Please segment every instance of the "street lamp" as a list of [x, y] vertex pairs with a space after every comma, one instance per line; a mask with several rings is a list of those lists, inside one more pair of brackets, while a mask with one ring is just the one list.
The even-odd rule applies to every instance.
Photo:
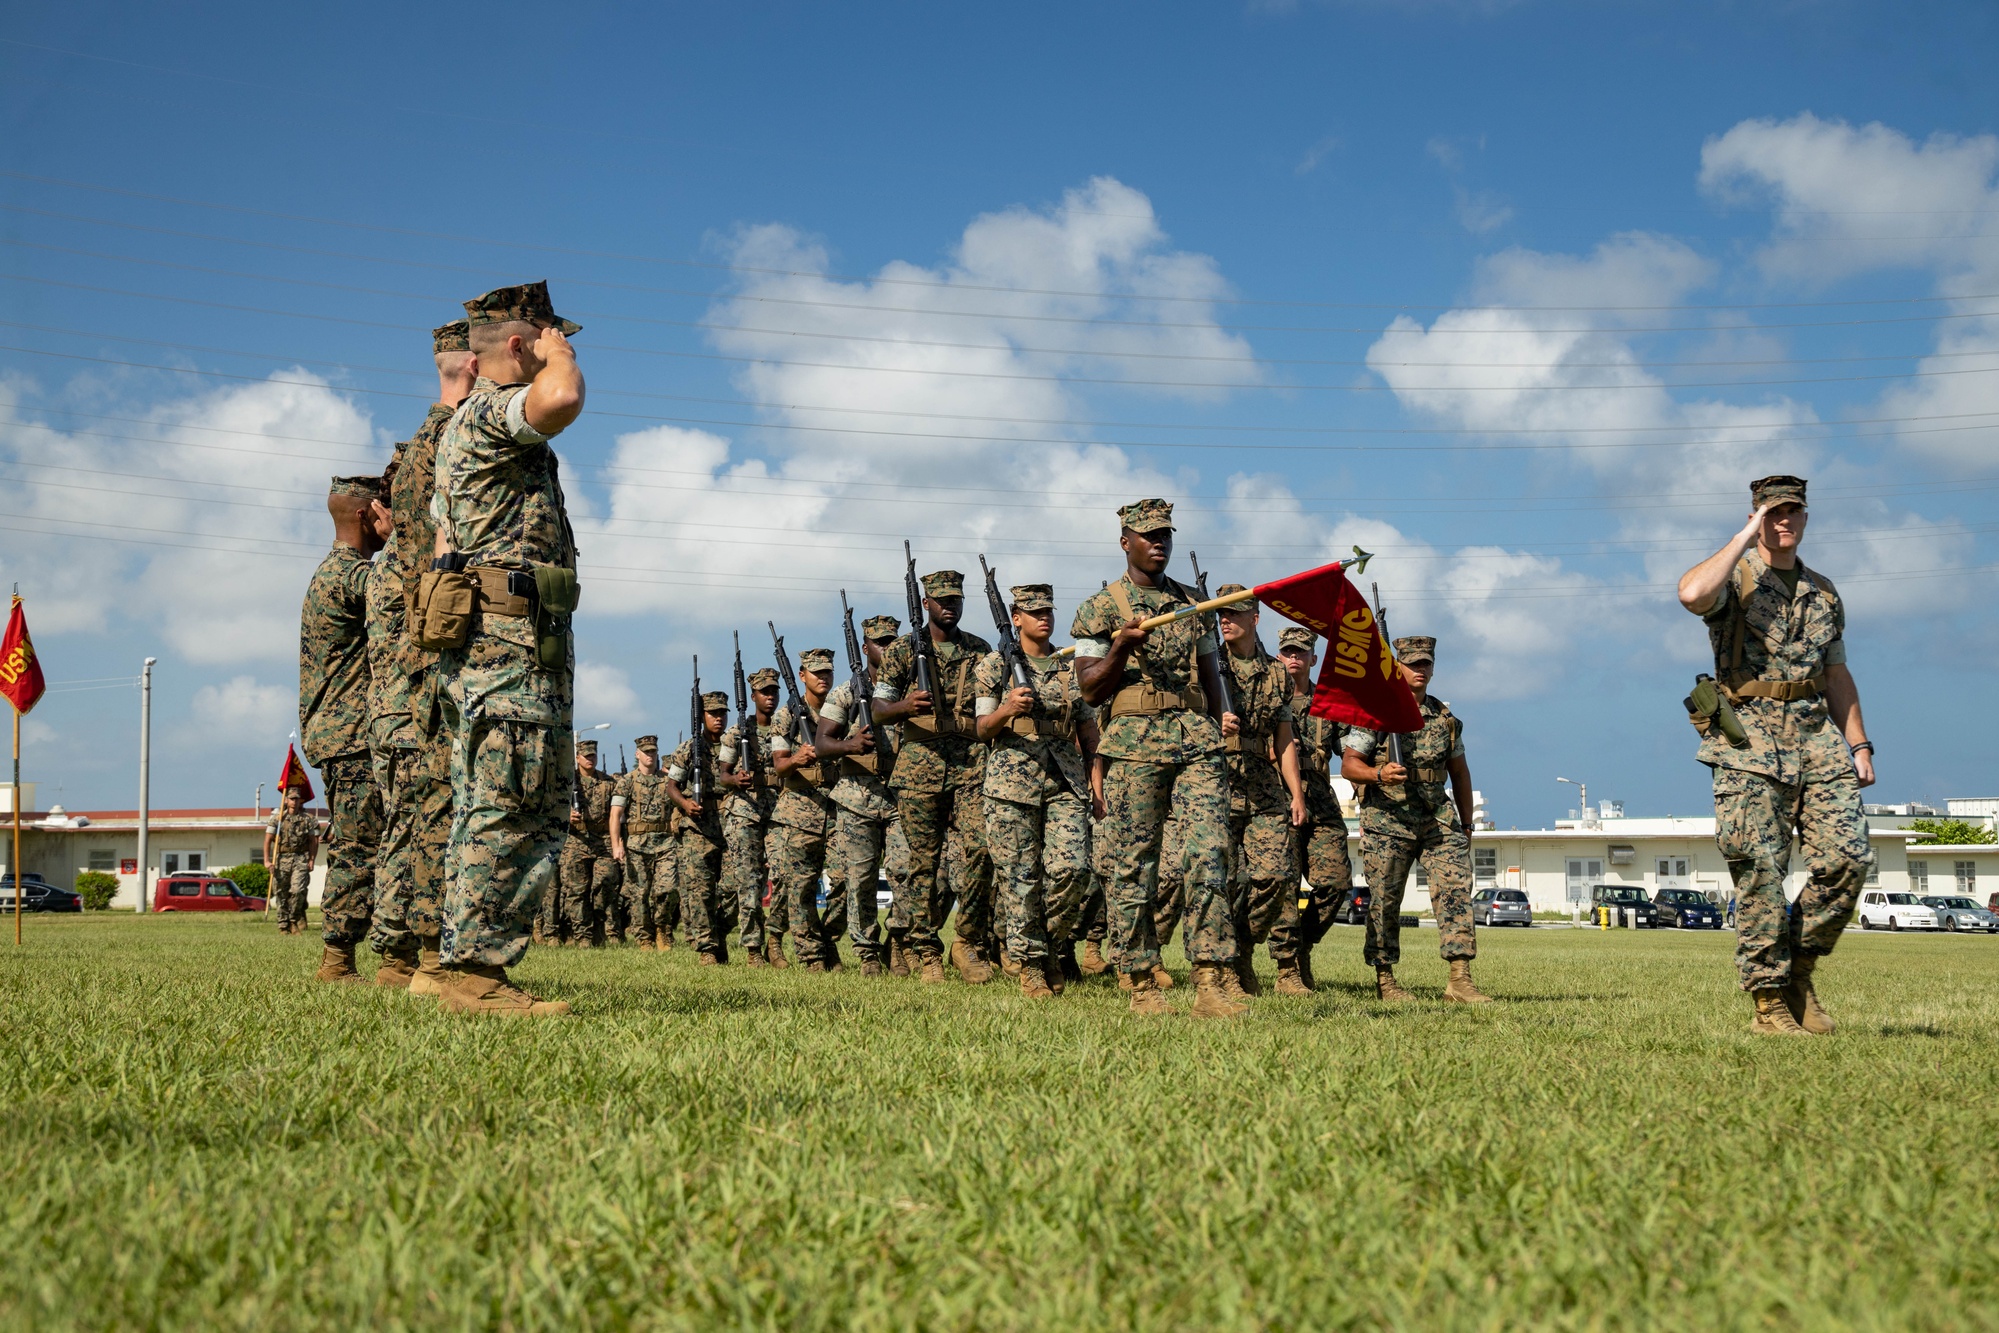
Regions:
[[1591, 815], [1588, 804], [1586, 782], [1581, 782], [1558, 776], [1555, 780], [1559, 783], [1565, 783], [1578, 786], [1582, 820], [1585, 827], [1589, 826], [1591, 822]]

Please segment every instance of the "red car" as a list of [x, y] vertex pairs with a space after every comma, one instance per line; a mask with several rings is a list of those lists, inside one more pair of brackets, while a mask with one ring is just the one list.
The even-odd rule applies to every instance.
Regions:
[[153, 911], [158, 913], [227, 911], [260, 912], [266, 910], [266, 898], [244, 894], [232, 880], [199, 874], [182, 874], [157, 879]]

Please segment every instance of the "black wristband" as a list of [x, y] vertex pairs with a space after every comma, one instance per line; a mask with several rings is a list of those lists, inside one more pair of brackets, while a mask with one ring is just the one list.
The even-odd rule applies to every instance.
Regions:
[[1856, 754], [1864, 750], [1872, 754], [1875, 749], [1874, 743], [1870, 740], [1863, 740], [1863, 741], [1850, 747], [1851, 751]]

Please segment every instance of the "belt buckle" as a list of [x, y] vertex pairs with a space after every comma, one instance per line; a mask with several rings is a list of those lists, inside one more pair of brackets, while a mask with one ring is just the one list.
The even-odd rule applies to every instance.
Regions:
[[537, 588], [533, 574], [529, 571], [507, 570], [507, 590], [510, 596], [520, 597], [533, 601], [537, 595]]

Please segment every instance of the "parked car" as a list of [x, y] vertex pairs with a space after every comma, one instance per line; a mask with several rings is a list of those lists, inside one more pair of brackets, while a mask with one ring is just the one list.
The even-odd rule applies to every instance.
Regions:
[[1534, 914], [1524, 891], [1518, 889], [1488, 888], [1476, 892], [1470, 902], [1474, 924], [1487, 926], [1514, 925], [1531, 928]]
[[[72, 891], [48, 884], [40, 875], [31, 872], [23, 874], [20, 908], [21, 912], [82, 912], [82, 897]], [[15, 909], [14, 878], [12, 874], [0, 875], [0, 913], [12, 913]]]
[[1979, 906], [1970, 897], [1951, 895], [1922, 896], [1919, 901], [1934, 912], [1941, 929], [1953, 932], [1966, 931], [1999, 932], [1999, 916]]
[[1915, 895], [1905, 892], [1870, 890], [1863, 892], [1857, 914], [1863, 929], [1886, 928], [1890, 930], [1914, 929], [1933, 930], [1937, 928], [1937, 918], [1933, 909], [1922, 904]]
[[1691, 889], [1667, 888], [1658, 891], [1652, 901], [1660, 923], [1682, 929], [1720, 929], [1723, 923], [1721, 911], [1702, 893]]
[[1366, 925], [1370, 899], [1369, 890], [1364, 886], [1349, 888], [1332, 908], [1332, 918], [1334, 922], [1357, 926]]
[[1601, 908], [1609, 908], [1613, 913], [1613, 924], [1618, 924], [1618, 914], [1628, 915], [1633, 926], [1640, 928], [1655, 928], [1659, 923], [1659, 913], [1639, 886], [1597, 884], [1591, 887], [1591, 909], [1593, 918]]
[[153, 911], [158, 912], [232, 911], [260, 912], [266, 909], [267, 898], [244, 894], [231, 879], [195, 873], [164, 876], [156, 881]]

